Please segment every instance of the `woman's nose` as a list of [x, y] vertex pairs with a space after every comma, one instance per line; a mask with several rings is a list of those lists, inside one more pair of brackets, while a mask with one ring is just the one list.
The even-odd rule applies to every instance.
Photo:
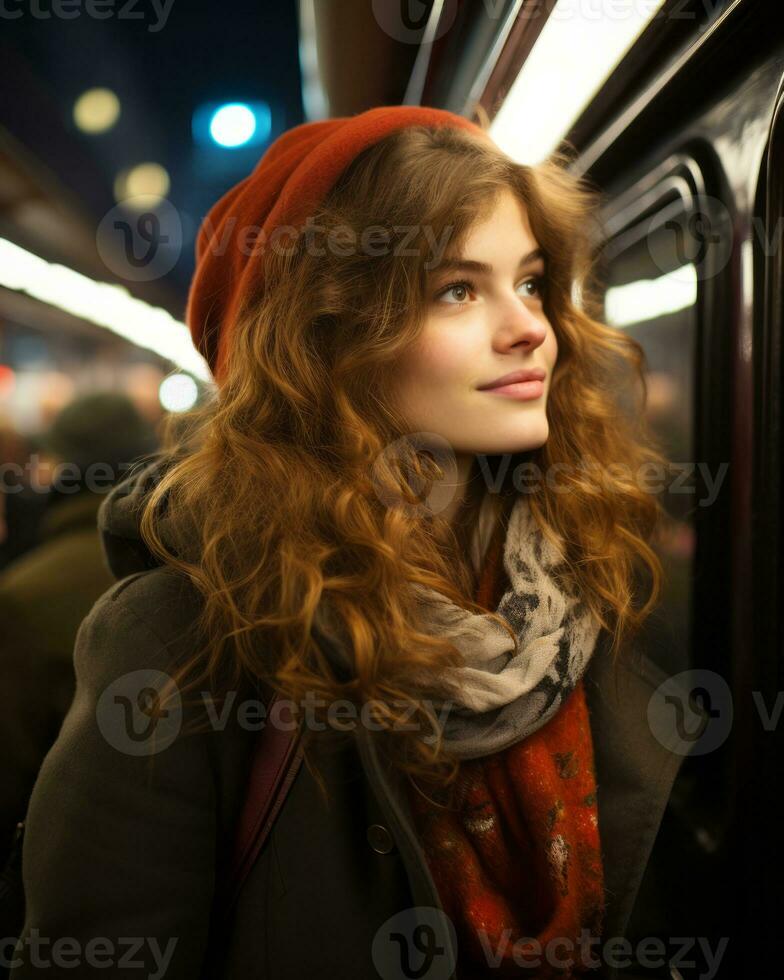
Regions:
[[547, 323], [518, 299], [506, 307], [501, 316], [497, 334], [498, 343], [506, 347], [521, 345], [534, 349], [544, 341], [547, 333]]

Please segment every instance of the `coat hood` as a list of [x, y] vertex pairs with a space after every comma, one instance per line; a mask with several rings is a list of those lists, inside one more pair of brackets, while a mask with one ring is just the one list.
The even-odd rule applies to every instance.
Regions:
[[[162, 454], [158, 453], [144, 458], [135, 464], [125, 477], [114, 486], [102, 501], [98, 510], [97, 523], [107, 565], [115, 578], [120, 579], [132, 574], [158, 567], [162, 563], [151, 552], [142, 538], [139, 524], [144, 503], [165, 472], [166, 464]], [[179, 554], [183, 553], [183, 544], [164, 514], [160, 525], [161, 533], [167, 545]]]

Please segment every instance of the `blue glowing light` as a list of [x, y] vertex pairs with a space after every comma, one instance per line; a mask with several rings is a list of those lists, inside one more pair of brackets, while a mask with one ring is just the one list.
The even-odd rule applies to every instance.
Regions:
[[251, 107], [243, 103], [231, 103], [222, 106], [213, 113], [209, 126], [210, 135], [215, 142], [221, 146], [228, 147], [240, 146], [248, 143], [254, 136], [257, 126], [256, 116]]

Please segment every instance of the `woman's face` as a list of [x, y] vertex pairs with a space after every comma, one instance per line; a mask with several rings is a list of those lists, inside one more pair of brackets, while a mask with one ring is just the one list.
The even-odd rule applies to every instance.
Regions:
[[[555, 333], [543, 310], [544, 262], [531, 231], [525, 209], [511, 191], [500, 192], [491, 215], [470, 230], [457, 264], [446, 258], [430, 272], [428, 311], [423, 332], [396, 367], [396, 396], [412, 433], [435, 432], [449, 442], [460, 466], [476, 454], [514, 453], [540, 447], [548, 438], [546, 403], [558, 350]], [[544, 372], [544, 381], [498, 391], [482, 388], [513, 371], [539, 369]], [[459, 263], [481, 263], [486, 269]], [[511, 395], [522, 392], [530, 396], [524, 399]]]

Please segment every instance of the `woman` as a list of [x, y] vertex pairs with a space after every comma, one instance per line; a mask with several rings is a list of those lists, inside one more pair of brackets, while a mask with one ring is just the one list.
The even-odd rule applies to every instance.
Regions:
[[[37, 975], [32, 940], [69, 938], [79, 977], [111, 967], [111, 975], [265, 977], [544, 976], [613, 971], [598, 940], [622, 936], [679, 761], [649, 730], [645, 708], [660, 678], [629, 644], [658, 598], [661, 569], [649, 543], [660, 510], [634, 477], [641, 466], [662, 460], [641, 423], [642, 350], [590, 313], [588, 238], [596, 200], [555, 160], [534, 169], [517, 165], [500, 151], [482, 128], [446, 111], [415, 107], [380, 107], [356, 116], [300, 125], [271, 144], [253, 173], [220, 199], [202, 224], [187, 316], [196, 343], [214, 368], [218, 391], [167, 453], [106, 499], [99, 521], [117, 584], [103, 596], [82, 625], [75, 652], [77, 698], [33, 791], [24, 850], [27, 915], [12, 976]], [[295, 707], [306, 755], [277, 821], [225, 924], [222, 887], [257, 730], [248, 717], [274, 691]], [[56, 973], [59, 963], [47, 949], [35, 954]], [[534, 378], [498, 386], [519, 370]]]

